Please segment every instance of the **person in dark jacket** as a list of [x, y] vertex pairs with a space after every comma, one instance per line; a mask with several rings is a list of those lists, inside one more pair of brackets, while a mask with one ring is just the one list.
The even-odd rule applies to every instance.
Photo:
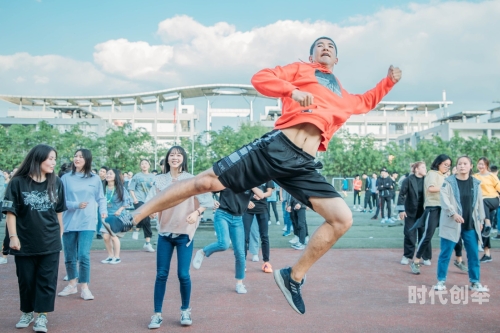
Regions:
[[[415, 252], [415, 248], [418, 236], [419, 240], [423, 238], [424, 230], [423, 226], [419, 228], [412, 229], [416, 222], [422, 215], [424, 211], [424, 178], [427, 172], [426, 165], [422, 160], [411, 165], [411, 173], [402, 183], [399, 194], [396, 209], [399, 211], [400, 217], [404, 222], [404, 254], [401, 260], [401, 265], [407, 265], [413, 259]], [[424, 256], [427, 258], [431, 256], [427, 252]]]
[[308, 242], [308, 231], [306, 219], [306, 210], [307, 206], [300, 202], [294, 197], [290, 196], [289, 204], [287, 204], [287, 210], [290, 214], [291, 219], [294, 227], [294, 231], [295, 235], [299, 238], [298, 243], [291, 244], [293, 249], [299, 250], [303, 250]]
[[[395, 183], [389, 175], [386, 168], [381, 169], [381, 178], [378, 179], [377, 183], [377, 187], [379, 192], [381, 217], [382, 217], [381, 223], [383, 224], [385, 223], [392, 224], [395, 222], [390, 219], [391, 215], [391, 208], [392, 191], [394, 188]], [[384, 217], [384, 207], [387, 203], [387, 218]]]

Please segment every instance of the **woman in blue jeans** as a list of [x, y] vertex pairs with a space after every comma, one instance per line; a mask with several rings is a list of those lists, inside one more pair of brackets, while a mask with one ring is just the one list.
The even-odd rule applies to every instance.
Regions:
[[242, 216], [247, 210], [249, 206], [251, 197], [254, 193], [259, 196], [263, 196], [262, 191], [257, 188], [236, 194], [232, 190], [227, 188], [221, 191], [219, 199], [215, 204], [216, 211], [214, 217], [214, 227], [217, 237], [217, 241], [197, 251], [193, 261], [193, 267], [199, 269], [205, 256], [208, 257], [215, 252], [224, 251], [228, 249], [231, 241], [233, 246], [235, 261], [235, 266], [236, 292], [240, 294], [248, 293], [242, 280], [245, 278], [245, 234]]
[[[194, 196], [171, 208], [160, 212], [158, 218], [159, 223], [157, 249], [157, 272], [154, 290], [154, 314], [148, 327], [152, 329], [159, 328], [162, 323], [162, 307], [166, 289], [166, 285], [170, 269], [170, 263], [175, 248], [177, 251], [177, 273], [180, 285], [180, 291], [182, 303], [180, 324], [186, 326], [192, 324], [190, 303], [191, 287], [190, 273], [189, 272], [193, 250], [193, 240], [194, 234], [199, 224], [201, 214], [208, 208], [213, 207], [213, 199], [209, 193]], [[173, 146], [168, 151], [166, 157], [165, 173], [155, 176], [151, 191], [158, 193], [178, 181], [194, 177], [188, 173], [187, 154], [181, 146]]]
[[487, 288], [482, 286], [480, 282], [480, 265], [478, 255], [478, 244], [482, 243], [481, 232], [481, 225], [485, 217], [482, 194], [480, 188], [480, 181], [472, 177], [471, 173], [472, 167], [472, 162], [470, 158], [465, 155], [457, 159], [457, 174], [447, 177], [440, 189], [440, 196], [441, 206], [439, 235], [441, 238], [441, 250], [438, 261], [437, 276], [438, 281], [434, 289], [440, 291], [446, 290], [446, 280], [449, 262], [454, 248], [461, 235], [466, 249], [468, 262], [468, 270], [470, 285], [470, 290], [478, 292], [488, 292]]
[[102, 184], [100, 177], [91, 172], [92, 158], [91, 152], [86, 149], [79, 149], [75, 153], [71, 172], [64, 175], [61, 180], [64, 186], [66, 203], [68, 210], [63, 213], [64, 232], [62, 236], [65, 259], [65, 264], [69, 282], [67, 286], [57, 295], [66, 296], [77, 293], [77, 282], [81, 287], [81, 297], [85, 300], [93, 300], [94, 298], [88, 287], [90, 280], [90, 250], [97, 223], [97, 208], [101, 214], [103, 220], [107, 218], [107, 207]]

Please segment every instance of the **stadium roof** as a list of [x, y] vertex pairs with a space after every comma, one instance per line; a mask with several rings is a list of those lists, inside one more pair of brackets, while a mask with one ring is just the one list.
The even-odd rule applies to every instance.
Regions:
[[256, 91], [251, 85], [235, 84], [209, 84], [205, 85], [201, 85], [182, 87], [142, 93], [115, 95], [87, 96], [22, 96], [0, 95], [0, 99], [17, 105], [36, 106], [90, 106], [110, 106], [114, 103], [115, 106], [140, 104], [149, 104], [179, 99], [179, 97], [183, 99], [210, 96], [245, 96], [267, 98]]

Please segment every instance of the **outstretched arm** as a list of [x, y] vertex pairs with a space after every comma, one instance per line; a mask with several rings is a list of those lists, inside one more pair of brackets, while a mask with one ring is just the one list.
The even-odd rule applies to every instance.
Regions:
[[402, 75], [402, 71], [398, 68], [391, 65], [388, 71], [388, 75], [377, 84], [376, 87], [368, 91], [363, 94], [356, 94], [350, 95], [354, 98], [353, 105], [354, 110], [353, 113], [356, 114], [361, 114], [366, 113], [374, 109], [377, 105], [400, 79]]

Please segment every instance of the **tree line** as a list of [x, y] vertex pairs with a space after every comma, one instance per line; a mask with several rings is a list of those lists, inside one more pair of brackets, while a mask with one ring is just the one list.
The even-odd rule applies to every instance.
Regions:
[[[139, 161], [144, 158], [155, 161], [155, 153], [159, 160], [165, 157], [169, 147], [157, 144], [152, 136], [143, 128], [133, 130], [130, 124], [108, 129], [105, 136], [99, 137], [96, 133], [86, 134], [81, 128], [84, 124], [77, 125], [62, 133], [43, 120], [35, 126], [14, 125], [7, 127], [0, 126], [0, 169], [11, 170], [19, 165], [29, 150], [37, 144], [44, 143], [55, 147], [58, 152], [58, 165], [71, 161], [76, 150], [80, 148], [90, 149], [93, 154], [93, 167], [98, 168], [103, 165], [133, 172], [139, 171]], [[320, 172], [326, 177], [351, 177], [357, 174], [377, 172], [383, 167], [404, 174], [408, 172], [410, 164], [416, 161], [425, 161], [429, 168], [435, 157], [441, 154], [448, 154], [453, 160], [462, 155], [468, 155], [475, 161], [482, 156], [488, 157], [494, 163], [500, 163], [500, 139], [495, 137], [491, 139], [485, 137], [464, 139], [457, 134], [448, 142], [436, 136], [429, 140], [421, 140], [415, 149], [407, 145], [391, 142], [380, 148], [372, 136], [351, 135], [345, 132], [338, 132], [330, 141], [327, 151], [319, 153], [317, 157], [324, 166]], [[243, 123], [238, 130], [227, 126], [218, 131], [210, 131], [211, 142], [206, 143], [206, 133], [202, 133], [195, 137], [193, 142], [187, 138], [182, 138], [180, 144], [187, 151], [189, 159], [194, 158], [194, 170], [189, 171], [196, 174], [210, 167], [214, 162], [266, 133], [269, 129], [259, 124]]]

